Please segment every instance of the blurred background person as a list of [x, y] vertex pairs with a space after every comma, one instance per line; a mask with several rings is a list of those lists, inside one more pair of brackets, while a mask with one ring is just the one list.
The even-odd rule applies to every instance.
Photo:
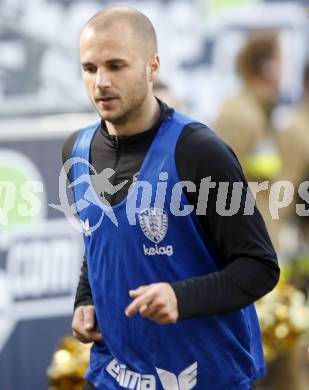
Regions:
[[[250, 33], [245, 44], [239, 53], [236, 62], [236, 67], [239, 75], [243, 82], [243, 87], [238, 95], [225, 101], [214, 125], [214, 129], [235, 152], [243, 168], [248, 181], [271, 181], [277, 178], [282, 167], [282, 163], [277, 144], [277, 136], [272, 123], [272, 114], [278, 102], [281, 67], [281, 57], [278, 39], [278, 33], [274, 31], [256, 31]], [[272, 219], [269, 208], [269, 191], [263, 191], [257, 194], [257, 205], [262, 214], [274, 244], [278, 250], [278, 239], [279, 221]]]
[[154, 94], [157, 98], [165, 103], [170, 107], [174, 108], [175, 110], [180, 111], [184, 109], [184, 106], [182, 102], [177, 98], [175, 94], [171, 89], [166, 83], [159, 79], [154, 82], [153, 89]]
[[309, 180], [309, 63], [307, 63], [304, 72], [304, 93], [303, 98], [296, 107], [292, 115], [290, 122], [284, 130], [279, 133], [279, 143], [284, 163], [283, 170], [281, 175], [283, 179], [291, 181], [294, 185], [294, 192], [295, 194], [293, 202], [286, 211], [289, 221], [298, 228], [299, 236], [299, 250], [309, 252], [309, 220], [308, 216], [299, 216], [295, 211], [296, 203], [304, 203], [304, 201], [297, 197], [297, 192], [301, 182]]

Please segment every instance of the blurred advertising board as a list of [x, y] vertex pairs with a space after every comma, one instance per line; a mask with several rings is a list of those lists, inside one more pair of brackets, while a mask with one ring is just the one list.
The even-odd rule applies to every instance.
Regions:
[[48, 204], [59, 204], [59, 176], [62, 165], [61, 155], [63, 144], [69, 133], [87, 123], [85, 117], [67, 115], [47, 118], [4, 121], [0, 122], [0, 389], [17, 390], [23, 389], [40, 390], [47, 389], [46, 367], [50, 364], [53, 352], [62, 336], [71, 334], [70, 325], [74, 298], [83, 252], [81, 234], [73, 229], [63, 215]]

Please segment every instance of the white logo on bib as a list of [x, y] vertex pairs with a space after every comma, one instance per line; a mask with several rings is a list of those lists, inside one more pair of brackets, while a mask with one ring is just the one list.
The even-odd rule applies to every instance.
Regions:
[[162, 241], [165, 236], [167, 232], [168, 226], [168, 217], [167, 213], [163, 210], [158, 208], [148, 208], [143, 211], [139, 213], [139, 222], [142, 230], [146, 237], [154, 243], [156, 244]]
[[197, 361], [190, 366], [183, 370], [177, 377], [174, 373], [158, 368], [156, 368], [159, 377], [164, 390], [189, 390], [196, 386], [197, 382]]
[[[106, 371], [116, 380], [121, 388], [136, 390], [156, 390], [156, 379], [154, 375], [150, 374], [142, 374], [129, 369], [125, 364], [120, 364], [113, 358], [106, 367]], [[159, 379], [164, 390], [190, 390], [196, 386], [197, 382], [197, 362], [194, 362], [193, 364], [186, 368], [177, 376], [172, 372], [158, 368], [156, 369]]]
[[88, 217], [85, 221], [81, 220], [80, 220], [83, 232], [87, 238], [88, 237], [91, 236], [91, 231]]

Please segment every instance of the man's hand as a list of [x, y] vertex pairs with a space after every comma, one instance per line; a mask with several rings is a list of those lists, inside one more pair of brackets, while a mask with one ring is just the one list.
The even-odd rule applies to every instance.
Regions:
[[98, 342], [103, 339], [101, 334], [97, 327], [95, 313], [95, 309], [93, 305], [88, 305], [86, 306], [81, 306], [76, 309], [73, 316], [72, 325], [73, 336], [80, 341], [84, 343], [94, 342], [94, 341]]
[[175, 323], [178, 319], [179, 316], [176, 296], [172, 287], [167, 283], [158, 283], [140, 287], [135, 290], [130, 290], [129, 294], [133, 299], [130, 305], [126, 308], [125, 313], [128, 317], [135, 315], [138, 311], [143, 316], [161, 324], [166, 324]]

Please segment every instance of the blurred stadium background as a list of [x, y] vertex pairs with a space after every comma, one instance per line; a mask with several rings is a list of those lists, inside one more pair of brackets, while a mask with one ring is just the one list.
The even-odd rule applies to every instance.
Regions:
[[[83, 88], [78, 57], [78, 40], [80, 30], [89, 17], [106, 5], [117, 5], [117, 1], [77, 0], [0, 0], [0, 390], [68, 390], [79, 389], [88, 351], [67, 338], [54, 356], [62, 337], [71, 335], [70, 325], [73, 302], [83, 250], [79, 233], [74, 230], [60, 212], [48, 205], [59, 203], [59, 180], [62, 144], [71, 132], [97, 119]], [[281, 56], [280, 84], [277, 99], [271, 118], [272, 130], [279, 133], [285, 132], [292, 120], [295, 109], [304, 99], [304, 72], [309, 60], [309, 38], [308, 1], [218, 0], [145, 0], [121, 2], [139, 9], [151, 18], [157, 30], [162, 64], [160, 77], [186, 112], [213, 127], [225, 100], [236, 95], [243, 85], [235, 69], [235, 60], [249, 33], [254, 30], [278, 30]], [[268, 377], [258, 385], [258, 389], [285, 390], [304, 390], [309, 388], [309, 366], [306, 355], [309, 321], [308, 311], [309, 265], [308, 223], [299, 222], [292, 211], [281, 228], [277, 245], [283, 270], [281, 284], [277, 291], [258, 304], [269, 368]], [[307, 160], [302, 180], [309, 180], [309, 148], [301, 158]], [[32, 194], [31, 205], [24, 200], [28, 193]], [[307, 146], [309, 137], [309, 118], [307, 124]], [[293, 161], [295, 154], [288, 157]]]

